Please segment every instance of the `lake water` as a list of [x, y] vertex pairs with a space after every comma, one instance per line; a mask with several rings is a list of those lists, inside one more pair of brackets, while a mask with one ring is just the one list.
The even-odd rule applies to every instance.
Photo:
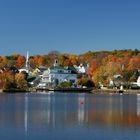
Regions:
[[27, 93], [25, 94], [0, 94], [0, 139], [3, 140], [40, 140], [86, 140], [90, 139], [95, 140], [140, 140], [140, 95], [110, 95], [77, 93]]

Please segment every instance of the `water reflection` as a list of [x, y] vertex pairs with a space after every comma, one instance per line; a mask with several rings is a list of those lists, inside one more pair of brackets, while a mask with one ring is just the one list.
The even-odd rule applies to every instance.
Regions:
[[137, 94], [137, 116], [140, 116], [140, 94]]
[[29, 95], [25, 94], [25, 104], [24, 117], [24, 123], [25, 135], [27, 135], [28, 127], [28, 96]]
[[125, 128], [134, 128], [140, 129], [140, 95], [102, 95], [78, 94], [72, 94], [74, 93], [64, 94], [60, 93], [54, 94], [25, 94], [18, 94], [14, 95], [10, 94], [6, 95], [0, 95], [0, 129], [11, 128], [16, 130], [19, 129], [27, 136], [31, 131], [46, 130], [56, 128], [65, 128], [74, 127], [93, 128], [99, 126], [105, 127], [109, 127], [114, 129]]

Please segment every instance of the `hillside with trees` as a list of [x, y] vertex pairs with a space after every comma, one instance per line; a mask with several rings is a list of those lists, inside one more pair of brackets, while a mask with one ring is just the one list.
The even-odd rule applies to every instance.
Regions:
[[[105, 86], [109, 86], [109, 84], [110, 80], [114, 80], [116, 83], [116, 85], [124, 83], [126, 87], [129, 87], [130, 83], [136, 80], [139, 74], [138, 70], [140, 70], [140, 50], [134, 49], [136, 50], [124, 50], [104, 51], [100, 51], [94, 52], [90, 51], [86, 53], [78, 55], [72, 54], [62, 54], [56, 51], [53, 51], [48, 54], [45, 55], [41, 55], [31, 56], [29, 58], [30, 67], [33, 69], [43, 66], [45, 67], [49, 67], [53, 65], [55, 57], [56, 59], [57, 57], [59, 61], [59, 65], [66, 66], [80, 65], [81, 64], [85, 65], [89, 65], [89, 67], [88, 76], [91, 77], [94, 82], [96, 86], [104, 85]], [[19, 54], [13, 54], [9, 56], [0, 56], [0, 68], [1, 70], [0, 75], [0, 79], [1, 85], [0, 83], [1, 87], [4, 80], [11, 80], [12, 82], [13, 78], [13, 72], [9, 71], [8, 69], [13, 66], [17, 68], [17, 69], [21, 68], [25, 65], [26, 57]], [[21, 79], [23, 83], [21, 84], [27, 87], [26, 77], [24, 74], [20, 74], [16, 73], [14, 76], [16, 76], [16, 85], [21, 86], [19, 81]], [[119, 75], [118, 78], [114, 76]], [[1, 72], [4, 71], [4, 73]], [[7, 86], [9, 85], [4, 85]]]

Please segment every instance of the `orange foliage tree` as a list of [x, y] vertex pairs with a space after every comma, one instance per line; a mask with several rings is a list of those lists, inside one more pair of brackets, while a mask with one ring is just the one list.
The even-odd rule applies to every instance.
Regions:
[[128, 65], [128, 69], [132, 70], [133, 69], [138, 69], [136, 70], [140, 69], [140, 56], [136, 56], [132, 57], [129, 61]]
[[26, 61], [24, 56], [19, 56], [17, 59], [16, 66], [19, 68], [23, 67], [25, 65], [25, 61]]
[[89, 73], [88, 73], [90, 77], [92, 77], [98, 66], [98, 63], [96, 59], [93, 59], [90, 65]]

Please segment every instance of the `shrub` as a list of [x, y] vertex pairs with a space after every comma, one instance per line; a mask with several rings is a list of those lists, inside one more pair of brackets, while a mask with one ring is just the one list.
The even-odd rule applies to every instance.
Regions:
[[70, 88], [72, 85], [72, 83], [67, 81], [63, 81], [65, 82], [61, 82], [59, 86], [63, 88]]

